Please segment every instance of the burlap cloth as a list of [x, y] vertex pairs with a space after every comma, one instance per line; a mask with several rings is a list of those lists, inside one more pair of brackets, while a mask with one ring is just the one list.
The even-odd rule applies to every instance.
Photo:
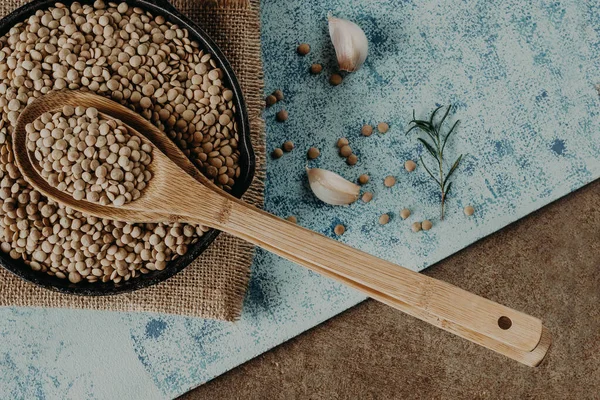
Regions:
[[[208, 249], [195, 261], [181, 272], [163, 283], [131, 293], [113, 296], [93, 297], [66, 295], [43, 289], [21, 280], [0, 267], [0, 306], [60, 307], [120, 311], [138, 311], [168, 313], [227, 320], [234, 320], [239, 317], [249, 277], [250, 266], [253, 255], [253, 246], [223, 232]], [[257, 158], [257, 170], [253, 183], [243, 199], [250, 203], [262, 207], [264, 182], [264, 160], [265, 150], [264, 125], [261, 118], [262, 100], [262, 68], [260, 44], [259, 0], [172, 0], [173, 5], [203, 28], [218, 44], [230, 61], [240, 81], [247, 104], [251, 127], [253, 147]], [[0, 17], [28, 2], [23, 0], [0, 0]]]

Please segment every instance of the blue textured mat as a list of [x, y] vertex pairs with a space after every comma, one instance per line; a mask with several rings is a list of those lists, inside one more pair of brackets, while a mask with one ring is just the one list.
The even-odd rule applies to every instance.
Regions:
[[[265, 208], [279, 216], [296, 215], [301, 225], [332, 236], [334, 225], [344, 223], [348, 230], [340, 240], [418, 271], [600, 176], [600, 103], [595, 87], [599, 80], [600, 8], [596, 2], [571, 0], [559, 2], [533, 1], [339, 1], [265, 0], [262, 6], [263, 40], [267, 91], [282, 87], [291, 119], [282, 125], [273, 121], [278, 105], [266, 111], [269, 151], [289, 138], [298, 148], [269, 164]], [[253, 268], [253, 275], [241, 322], [234, 324], [174, 316], [63, 310], [0, 309], [0, 398], [171, 398], [209, 380], [363, 300], [362, 295], [259, 250]], [[419, 156], [415, 137], [402, 134], [414, 108], [419, 116], [427, 115], [436, 104], [457, 104], [453, 118], [463, 120], [448, 152], [467, 154], [448, 203], [447, 221], [438, 222], [438, 196], [421, 168], [409, 175], [402, 169], [403, 160]], [[374, 201], [341, 208], [324, 206], [309, 194], [304, 173], [306, 148], [315, 145], [321, 149], [321, 157], [309, 165], [331, 169], [352, 180], [365, 171], [373, 180], [365, 187], [375, 193]], [[359, 22], [370, 38], [371, 50], [365, 67], [334, 88], [326, 82], [336, 65], [326, 29], [327, 12]], [[349, 168], [337, 154], [335, 139], [346, 135], [361, 160]], [[392, 129], [385, 135], [359, 136], [360, 125], [388, 121]], [[429, 233], [412, 234], [409, 223], [429, 217], [435, 224]], [[324, 73], [314, 77], [307, 72], [312, 61], [325, 63]], [[304, 58], [294, 52], [299, 42], [311, 43], [312, 52]], [[383, 187], [383, 177], [396, 174], [399, 183], [389, 190]], [[406, 206], [414, 211], [410, 221], [402, 221], [396, 214]], [[393, 214], [389, 225], [378, 226], [377, 217], [385, 211]], [[477, 211], [469, 220], [461, 213], [465, 204], [473, 204]]]

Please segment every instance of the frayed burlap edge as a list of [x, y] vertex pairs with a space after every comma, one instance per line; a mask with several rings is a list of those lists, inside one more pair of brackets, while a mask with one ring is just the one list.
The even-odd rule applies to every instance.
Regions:
[[[249, 279], [254, 247], [248, 243], [227, 234], [222, 233], [202, 255], [180, 273], [163, 283], [128, 294], [104, 297], [90, 297], [66, 295], [40, 288], [22, 280], [0, 268], [0, 306], [75, 308], [117, 311], [134, 311], [176, 314], [214, 319], [235, 320], [240, 316], [244, 298]], [[265, 153], [264, 123], [261, 117], [263, 80], [260, 44], [259, 0], [175, 0], [172, 5], [196, 22], [216, 41], [230, 61], [243, 89], [250, 119], [252, 143], [256, 156], [257, 166], [254, 181], [244, 197], [245, 201], [260, 207], [263, 202]], [[27, 2], [22, 0], [5, 1], [0, 3], [0, 15], [4, 15]]]

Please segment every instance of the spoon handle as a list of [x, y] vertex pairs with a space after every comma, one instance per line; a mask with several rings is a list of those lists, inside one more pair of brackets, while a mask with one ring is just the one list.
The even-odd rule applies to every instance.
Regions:
[[538, 346], [542, 337], [542, 324], [540, 320], [481, 297], [449, 284], [404, 268], [373, 256], [274, 216], [237, 200], [232, 199], [223, 203], [217, 228], [244, 239], [267, 250], [315, 271], [343, 282], [394, 307], [434, 325], [499, 352], [506, 353], [502, 348], [507, 348], [512, 352], [530, 352]]

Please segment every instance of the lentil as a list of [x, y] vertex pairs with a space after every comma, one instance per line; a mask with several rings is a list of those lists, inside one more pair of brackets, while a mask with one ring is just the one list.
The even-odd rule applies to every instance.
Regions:
[[421, 222], [414, 222], [411, 227], [413, 232], [418, 232], [422, 229], [422, 225]]
[[270, 106], [274, 105], [277, 101], [276, 97], [273, 95], [268, 95], [266, 98], [266, 106]]
[[380, 122], [377, 126], [377, 128], [380, 133], [385, 133], [389, 130], [389, 126], [388, 124], [384, 122]]
[[286, 121], [288, 118], [288, 112], [285, 110], [281, 110], [277, 112], [276, 117], [277, 121], [282, 122]]
[[421, 225], [423, 230], [428, 231], [433, 227], [432, 222], [428, 220], [424, 220]]
[[373, 197], [373, 193], [371, 192], [365, 192], [362, 197], [362, 201], [366, 203], [370, 202], [371, 201]]
[[297, 53], [302, 56], [303, 56], [307, 55], [310, 51], [310, 47], [309, 44], [303, 43], [297, 47]]
[[466, 216], [472, 216], [474, 213], [474, 207], [470, 205], [469, 205], [465, 207], [463, 211]]
[[346, 160], [346, 163], [351, 166], [355, 165], [358, 161], [358, 157], [354, 154], [350, 154]]
[[277, 99], [275, 100], [280, 101], [284, 100], [284, 95], [282, 91], [283, 90], [277, 89], [271, 94]]
[[314, 75], [320, 74], [321, 73], [323, 68], [321, 64], [315, 63], [316, 64], [312, 64], [310, 68], [310, 73]]
[[281, 158], [283, 155], [283, 150], [280, 148], [275, 148], [272, 153], [272, 158], [277, 159]]
[[339, 236], [343, 235], [345, 233], [345, 229], [344, 225], [339, 224], [337, 225], [336, 225], [334, 229], [334, 233]]
[[373, 132], [373, 129], [371, 125], [363, 125], [363, 127], [361, 129], [361, 134], [366, 137], [370, 137]]
[[406, 219], [411, 215], [411, 211], [409, 209], [405, 208], [404, 208], [400, 213], [401, 218], [405, 220]]
[[289, 222], [296, 223], [297, 223], [297, 218], [294, 216], [289, 216], [286, 218]]
[[342, 157], [348, 157], [352, 154], [352, 150], [348, 144], [344, 145], [340, 148], [339, 152]]
[[320, 153], [319, 149], [315, 148], [316, 147], [312, 147], [308, 149], [307, 155], [308, 159], [316, 159], [318, 156], [319, 158]]
[[336, 73], [335, 73], [330, 76], [329, 82], [332, 86], [336, 86], [341, 84], [343, 80], [342, 76]]
[[415, 162], [411, 160], [407, 160], [404, 165], [406, 170], [409, 172], [411, 172], [415, 170], [416, 168], [416, 164]]
[[391, 187], [395, 185], [396, 183], [396, 179], [395, 177], [390, 175], [391, 176], [387, 176], [384, 180], [384, 185], [387, 187]]
[[390, 219], [390, 218], [389, 214], [384, 214], [379, 217], [379, 223], [382, 225], [384, 225], [388, 223]]
[[365, 174], [361, 174], [358, 179], [359, 183], [363, 185], [368, 183], [369, 181], [369, 175]]
[[339, 138], [337, 142], [337, 147], [340, 148], [349, 144], [349, 142], [347, 138]]
[[295, 147], [293, 142], [291, 141], [285, 141], [282, 146], [283, 150], [286, 152], [291, 152], [294, 148]]

